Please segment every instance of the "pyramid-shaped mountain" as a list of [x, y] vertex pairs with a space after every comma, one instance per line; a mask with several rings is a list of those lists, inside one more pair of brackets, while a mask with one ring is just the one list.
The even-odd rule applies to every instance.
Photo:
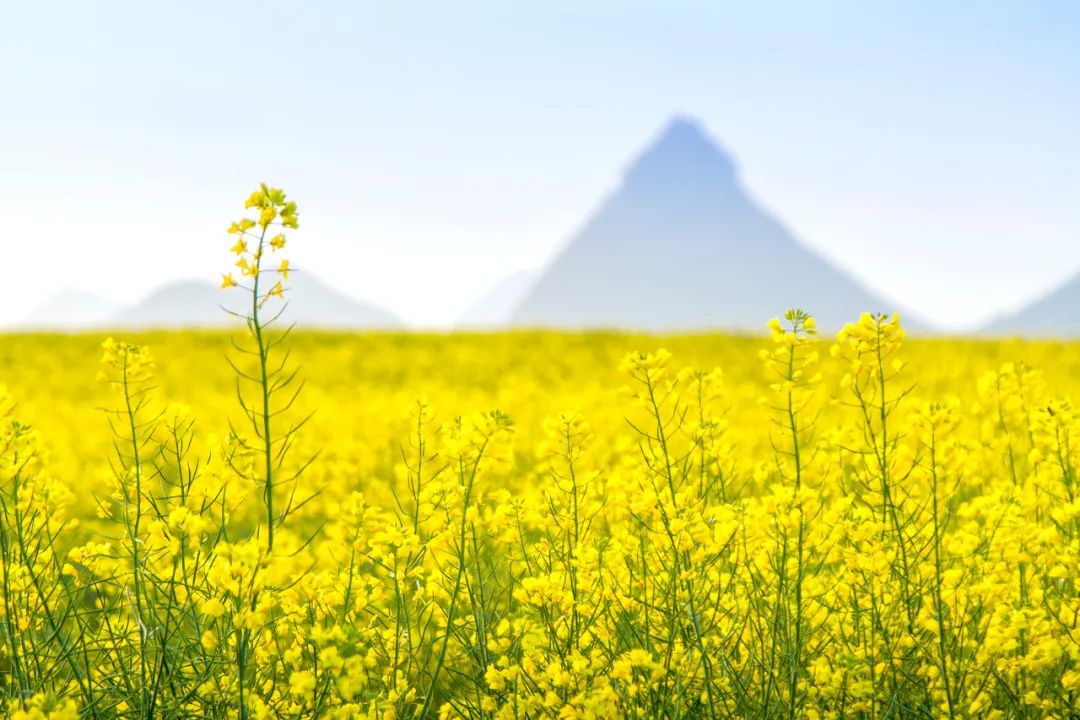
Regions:
[[570, 328], [609, 327], [662, 331], [708, 329], [756, 330], [789, 307], [800, 307], [814, 314], [822, 328], [837, 328], [864, 312], [893, 312], [897, 307], [873, 295], [849, 276], [806, 247], [746, 194], [731, 159], [707, 138], [698, 122], [682, 118], [672, 121], [653, 144], [629, 167], [621, 186], [551, 263], [512, 314], [515, 325]]
[[1008, 336], [1072, 338], [1080, 337], [1080, 274], [1061, 286], [1012, 314], [1000, 317], [986, 326], [982, 332], [989, 335]]

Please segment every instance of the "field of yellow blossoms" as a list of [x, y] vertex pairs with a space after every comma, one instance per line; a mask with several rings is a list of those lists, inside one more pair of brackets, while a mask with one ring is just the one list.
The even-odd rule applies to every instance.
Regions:
[[3, 336], [0, 348], [0, 691], [11, 718], [1076, 718], [1080, 689], [1080, 419], [1068, 398], [1080, 394], [1080, 345], [906, 338], [897, 318], [863, 315], [838, 334], [818, 332], [810, 315], [781, 309], [759, 336], [640, 336], [613, 333], [381, 334], [290, 333], [272, 318], [289, 296], [285, 232], [297, 229], [296, 210], [280, 190], [263, 186], [247, 201], [254, 215], [232, 226], [236, 268], [221, 284], [251, 301], [234, 332]]

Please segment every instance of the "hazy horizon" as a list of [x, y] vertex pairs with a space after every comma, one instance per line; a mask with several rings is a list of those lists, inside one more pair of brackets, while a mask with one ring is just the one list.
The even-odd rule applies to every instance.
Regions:
[[[695, 116], [734, 159], [748, 191], [807, 244], [868, 287], [949, 329], [968, 329], [1046, 293], [1080, 271], [1080, 140], [1073, 130], [1080, 106], [1080, 61], [1075, 50], [1080, 7], [1062, 3], [1019, 8], [998, 4], [882, 10], [841, 2], [811, 8], [792, 3], [756, 8], [679, 3], [555, 4], [535, 11], [495, 4], [435, 5], [330, 4], [304, 9], [276, 3], [216, 5], [196, 2], [172, 7], [20, 4], [8, 10], [4, 62], [0, 193], [10, 271], [0, 287], [0, 325], [11, 324], [52, 295], [77, 288], [128, 305], [172, 280], [214, 277], [229, 264], [227, 227], [253, 185], [262, 179], [285, 187], [301, 206], [301, 228], [292, 247], [295, 265], [415, 326], [448, 327], [506, 276], [543, 267], [621, 182], [623, 172], [674, 114]], [[254, 105], [261, 89], [272, 99]]]

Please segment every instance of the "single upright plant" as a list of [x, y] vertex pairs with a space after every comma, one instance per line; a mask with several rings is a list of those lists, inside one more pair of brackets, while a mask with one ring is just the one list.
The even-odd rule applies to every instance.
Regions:
[[[248, 343], [233, 342], [234, 348], [246, 362], [229, 361], [236, 375], [236, 395], [257, 441], [244, 448], [252, 450], [260, 457], [261, 478], [257, 470], [255, 480], [261, 484], [265, 519], [265, 543], [256, 567], [265, 568], [272, 560], [276, 530], [294, 509], [296, 480], [307, 464], [292, 470], [292, 477], [282, 478], [295, 435], [307, 418], [280, 431], [275, 421], [293, 406], [304, 384], [296, 381], [298, 369], [289, 365], [289, 351], [281, 348], [292, 330], [292, 324], [275, 333], [287, 305], [284, 296], [290, 270], [287, 258], [275, 259], [284, 251], [287, 240], [285, 231], [298, 229], [297, 203], [287, 200], [283, 189], [270, 187], [264, 183], [245, 201], [245, 209], [254, 211], [255, 217], [245, 216], [230, 226], [227, 232], [238, 237], [231, 250], [237, 257], [240, 282], [230, 273], [222, 276], [222, 289], [241, 287], [246, 295], [245, 309], [226, 311], [244, 321], [248, 334]], [[258, 669], [252, 666], [261, 631], [275, 620], [260, 610], [272, 605], [254, 580], [248, 587], [242, 611], [264, 621], [242, 629], [236, 648], [239, 716], [246, 719], [250, 713], [250, 696], [259, 686]], [[292, 485], [293, 491], [284, 505], [276, 504], [275, 494], [285, 485]], [[247, 475], [248, 467], [233, 467], [241, 475]], [[255, 572], [253, 578], [265, 577], [265, 573]], [[239, 439], [242, 435], [233, 428], [233, 435]]]
[[[231, 250], [238, 258], [235, 264], [242, 278], [238, 283], [231, 272], [222, 276], [222, 289], [241, 287], [249, 297], [244, 310], [226, 310], [231, 314], [244, 320], [252, 342], [247, 347], [233, 342], [238, 353], [257, 359], [255, 373], [230, 361], [236, 374], [237, 396], [259, 442], [263, 461], [262, 482], [266, 521], [266, 549], [268, 554], [273, 551], [275, 529], [284, 519], [291, 508], [275, 509], [275, 475], [281, 469], [297, 426], [275, 438], [272, 424], [278, 415], [294, 403], [303, 383], [291, 388], [298, 372], [288, 366], [288, 351], [282, 352], [280, 361], [275, 354], [291, 330], [291, 325], [275, 338], [269, 331], [282, 317], [286, 304], [268, 305], [273, 299], [283, 300], [290, 269], [288, 259], [281, 257], [274, 268], [271, 257], [284, 250], [287, 240], [285, 231], [298, 229], [297, 203], [287, 200], [284, 190], [268, 187], [264, 182], [246, 201], [245, 208], [257, 211], [257, 217], [244, 217], [230, 226], [227, 232], [238, 237]], [[244, 391], [243, 380], [256, 388], [254, 402]], [[280, 406], [274, 407], [274, 397], [287, 392], [289, 396]]]
[[[778, 701], [788, 718], [800, 717], [805, 700], [799, 689], [804, 686], [807, 614], [804, 594], [807, 569], [808, 502], [810, 493], [805, 485], [805, 469], [809, 459], [808, 446], [814, 420], [812, 412], [813, 388], [822, 379], [817, 369], [819, 354], [815, 348], [817, 330], [814, 318], [801, 309], [788, 309], [782, 322], [777, 317], [768, 323], [775, 347], [760, 352], [772, 381], [773, 398], [771, 405], [779, 436], [770, 438], [777, 457], [776, 467], [783, 489], [784, 501], [778, 503], [777, 537], [778, 551], [774, 559], [776, 583], [773, 593], [762, 587], [757, 588], [761, 597], [775, 597], [774, 606], [769, 613], [773, 618], [764, 708], [771, 711], [769, 700], [775, 691], [783, 696]], [[777, 671], [778, 656], [785, 659], [787, 667]]]

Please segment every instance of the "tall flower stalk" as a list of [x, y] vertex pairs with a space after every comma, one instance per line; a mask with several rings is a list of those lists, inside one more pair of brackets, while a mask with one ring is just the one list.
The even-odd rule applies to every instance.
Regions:
[[[272, 269], [270, 256], [286, 248], [286, 230], [298, 230], [297, 203], [287, 200], [283, 190], [262, 184], [245, 202], [245, 208], [258, 211], [257, 218], [244, 217], [230, 226], [228, 232], [238, 237], [231, 250], [236, 256], [242, 284], [235, 280], [232, 272], [223, 276], [222, 288], [242, 287], [249, 295], [247, 312], [233, 314], [243, 318], [253, 341], [253, 348], [236, 346], [238, 351], [258, 359], [256, 374], [233, 365], [237, 378], [237, 397], [259, 440], [263, 462], [263, 497], [266, 521], [266, 551], [273, 552], [275, 529], [288, 511], [275, 510], [275, 473], [280, 469], [294, 428], [275, 439], [271, 426], [278, 412], [272, 406], [273, 397], [286, 391], [296, 377], [296, 372], [287, 368], [287, 352], [276, 367], [271, 361], [272, 353], [283, 341], [288, 329], [278, 338], [271, 337], [270, 329], [281, 317], [286, 305], [267, 305], [274, 299], [283, 300], [289, 273], [289, 261], [283, 256]], [[241, 379], [257, 385], [255, 402], [251, 403], [241, 388]], [[284, 406], [291, 406], [301, 388], [296, 386]]]
[[[265, 524], [265, 542], [263, 558], [256, 562], [258, 566], [271, 562], [274, 550], [275, 531], [293, 509], [291, 505], [275, 506], [275, 493], [283, 483], [280, 477], [295, 434], [305, 420], [282, 431], [275, 427], [275, 419], [294, 405], [303, 384], [295, 382], [298, 370], [289, 367], [289, 351], [277, 352], [290, 333], [291, 325], [279, 333], [273, 332], [287, 306], [284, 297], [290, 269], [287, 258], [276, 259], [277, 253], [284, 251], [287, 240], [285, 231], [298, 229], [297, 203], [286, 199], [285, 191], [263, 183], [245, 201], [245, 209], [255, 211], [255, 217], [245, 216], [230, 226], [227, 232], [238, 237], [231, 250], [237, 257], [236, 263], [240, 276], [239, 283], [230, 272], [222, 277], [222, 289], [241, 288], [247, 294], [246, 311], [227, 311], [245, 322], [250, 343], [233, 343], [236, 352], [250, 359], [243, 367], [230, 359], [236, 378], [237, 398], [256, 438], [255, 448], [261, 458], [262, 472], [261, 482]], [[250, 711], [248, 695], [257, 679], [252, 672], [252, 652], [258, 641], [259, 626], [242, 628], [236, 651], [239, 715], [247, 719]], [[253, 581], [248, 588], [247, 611], [254, 617], [260, 616], [261, 589]], [[289, 480], [295, 480], [302, 467]], [[265, 576], [257, 571], [251, 577]]]

